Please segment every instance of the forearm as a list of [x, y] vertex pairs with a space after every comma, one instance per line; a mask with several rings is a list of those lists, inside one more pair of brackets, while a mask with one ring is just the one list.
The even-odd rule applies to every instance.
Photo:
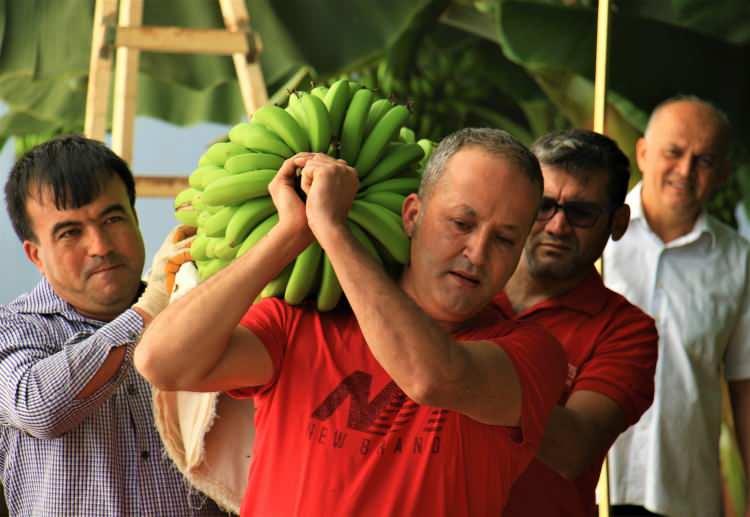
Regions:
[[266, 284], [280, 273], [307, 244], [309, 239], [300, 238], [297, 232], [276, 226], [255, 246], [231, 265], [202, 283], [175, 302], [169, 304], [148, 326], [135, 351], [135, 362], [138, 369], [152, 381], [160, 379], [166, 384], [191, 385], [194, 379], [205, 377], [217, 364], [228, 347], [232, 334], [243, 316]]
[[[128, 368], [124, 363], [128, 342], [133, 343], [140, 327], [137, 315], [129, 312], [106, 325], [90, 336], [78, 342], [64, 343], [61, 351], [48, 355], [49, 346], [42, 337], [34, 343], [20, 339], [16, 341], [19, 345], [4, 345], [0, 358], [0, 371], [4, 380], [0, 389], [2, 412], [11, 424], [39, 438], [54, 438], [74, 428], [105, 401], [118, 384], [118, 380]], [[24, 329], [23, 333], [30, 336], [33, 330]], [[111, 357], [119, 359], [108, 366]]]
[[416, 402], [437, 404], [441, 401], [433, 399], [436, 386], [447, 388], [457, 379], [461, 379], [466, 361], [462, 356], [463, 348], [456, 346], [453, 339], [422, 311], [368, 254], [344, 226], [326, 234], [325, 243], [321, 242], [333, 266], [343, 290], [354, 312], [373, 355], [404, 392]]
[[565, 406], [555, 406], [551, 412], [537, 456], [541, 461], [567, 479], [576, 479], [598, 458], [609, 448], [616, 438], [627, 426], [623, 412], [615, 401], [597, 391], [577, 390], [569, 397]]
[[590, 439], [592, 438], [585, 425], [583, 425], [574, 413], [561, 406], [555, 406], [550, 416], [537, 457], [543, 463], [566, 479], [576, 479], [593, 460], [596, 447], [591, 447]]

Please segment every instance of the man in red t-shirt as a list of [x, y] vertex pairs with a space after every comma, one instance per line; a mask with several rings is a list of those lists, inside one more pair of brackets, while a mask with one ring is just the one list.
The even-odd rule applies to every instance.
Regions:
[[[535, 455], [548, 415], [561, 393], [565, 376], [565, 357], [557, 341], [536, 325], [503, 320], [491, 301], [513, 272], [537, 210], [541, 194], [541, 172], [534, 156], [504, 131], [468, 128], [446, 138], [432, 156], [418, 193], [407, 196], [402, 211], [403, 226], [411, 239], [410, 262], [397, 284], [351, 234], [345, 220], [358, 187], [357, 172], [342, 161], [320, 154], [302, 153], [286, 161], [269, 187], [280, 221], [254, 248], [172, 305], [149, 325], [135, 353], [136, 367], [161, 390], [229, 391], [233, 396], [254, 398], [256, 406], [254, 455], [241, 515], [433, 515], [462, 516], [499, 515], [512, 484]], [[333, 265], [349, 305], [321, 315], [310, 304], [294, 307], [273, 298], [248, 307], [262, 289], [315, 238]], [[306, 203], [294, 193], [295, 170], [300, 168]]]
[[504, 516], [593, 516], [595, 511], [595, 488], [606, 452], [619, 434], [638, 420], [653, 400], [655, 367], [657, 356], [657, 334], [653, 320], [618, 294], [606, 288], [594, 267], [610, 236], [616, 241], [625, 233], [629, 220], [629, 208], [624, 203], [629, 177], [629, 161], [611, 139], [593, 132], [575, 129], [546, 135], [531, 147], [541, 162], [544, 179], [544, 198], [517, 269], [495, 302], [507, 318], [540, 323], [559, 340], [567, 354], [568, 366], [566, 387], [559, 405], [552, 411], [537, 458], [514, 485]]

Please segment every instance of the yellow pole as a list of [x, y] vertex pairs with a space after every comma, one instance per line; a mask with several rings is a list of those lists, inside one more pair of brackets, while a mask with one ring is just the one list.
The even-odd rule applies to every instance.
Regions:
[[[594, 107], [593, 130], [599, 133], [604, 133], [605, 125], [606, 97], [606, 79], [608, 50], [609, 20], [610, 4], [609, 0], [599, 0], [598, 5], [596, 53], [594, 95]], [[599, 517], [610, 517], [610, 504], [608, 462], [606, 456], [605, 458], [597, 487]], [[602, 272], [602, 263], [600, 259], [597, 263], [597, 269]]]

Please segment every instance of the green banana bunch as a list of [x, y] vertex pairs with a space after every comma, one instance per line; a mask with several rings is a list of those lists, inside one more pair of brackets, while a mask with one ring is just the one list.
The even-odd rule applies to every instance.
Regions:
[[[249, 122], [237, 124], [229, 130], [228, 141], [212, 144], [199, 159], [198, 166], [189, 177], [190, 187], [179, 193], [174, 200], [175, 217], [182, 222], [197, 227], [197, 235], [190, 250], [202, 279], [210, 277], [252, 248], [278, 223], [278, 215], [267, 188], [286, 158], [303, 151], [324, 152], [344, 160], [356, 168], [360, 177], [360, 190], [349, 215], [348, 225], [353, 236], [379, 264], [389, 267], [392, 274], [398, 274], [409, 258], [409, 240], [402, 227], [401, 210], [405, 197], [418, 189], [420, 166], [434, 147], [429, 139], [417, 139], [417, 134], [405, 126], [410, 116], [407, 107], [377, 96], [363, 81], [340, 79], [327, 86], [318, 86], [310, 92], [291, 92], [285, 107], [267, 105], [258, 109]], [[333, 310], [342, 298], [342, 289], [330, 261], [317, 242], [313, 242], [275, 278], [264, 287], [259, 297], [280, 296], [293, 305], [309, 300], [321, 311]]]

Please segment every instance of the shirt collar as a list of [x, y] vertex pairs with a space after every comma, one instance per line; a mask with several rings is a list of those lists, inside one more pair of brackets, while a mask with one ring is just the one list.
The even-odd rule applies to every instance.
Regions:
[[[670, 245], [675, 244], [683, 244], [696, 241], [705, 233], [710, 237], [712, 248], [716, 243], [716, 231], [714, 225], [706, 210], [703, 209], [696, 220], [692, 230], [687, 234], [671, 242]], [[651, 229], [644, 215], [641, 193], [642, 191], [642, 181], [639, 181], [628, 194], [626, 197], [626, 203], [630, 208], [630, 218], [631, 222], [641, 221], [641, 223], [651, 231]]]
[[599, 314], [607, 302], [606, 289], [597, 270], [592, 266], [590, 271], [578, 284], [568, 291], [559, 295], [546, 299], [527, 309], [515, 315], [506, 293], [502, 292], [494, 301], [506, 316], [515, 319], [519, 319], [538, 311], [561, 308], [591, 315]]

